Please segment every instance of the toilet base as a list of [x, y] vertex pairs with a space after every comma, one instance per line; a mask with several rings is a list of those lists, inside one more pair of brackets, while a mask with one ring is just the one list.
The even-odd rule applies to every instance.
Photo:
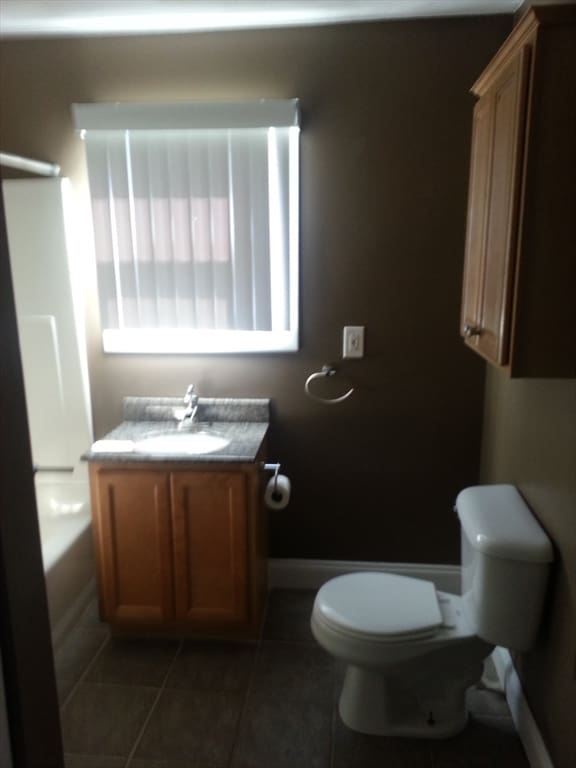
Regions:
[[348, 665], [339, 702], [339, 710], [342, 721], [352, 730], [373, 735], [419, 738], [446, 738], [457, 735], [467, 724], [467, 714], [465, 702], [466, 690], [478, 680], [482, 673], [482, 666], [475, 665], [457, 680], [433, 680], [415, 681], [411, 684], [375, 669]]

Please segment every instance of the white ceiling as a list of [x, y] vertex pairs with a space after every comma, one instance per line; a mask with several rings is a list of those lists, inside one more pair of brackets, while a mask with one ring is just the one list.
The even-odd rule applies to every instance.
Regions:
[[505, 13], [513, 13], [521, 4], [521, 0], [0, 0], [0, 38], [15, 38], [158, 33], [326, 24], [387, 19]]

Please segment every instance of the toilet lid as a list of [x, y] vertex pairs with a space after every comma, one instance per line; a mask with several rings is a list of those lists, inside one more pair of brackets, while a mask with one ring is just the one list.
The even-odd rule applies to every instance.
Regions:
[[424, 638], [435, 634], [443, 622], [434, 585], [428, 581], [378, 572], [362, 572], [336, 577], [322, 586], [316, 597], [316, 606], [325, 621], [337, 630], [356, 635], [368, 636], [382, 642]]

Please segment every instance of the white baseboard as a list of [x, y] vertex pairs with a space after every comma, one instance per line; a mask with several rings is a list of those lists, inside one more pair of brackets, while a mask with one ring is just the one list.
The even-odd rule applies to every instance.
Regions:
[[289, 589], [317, 589], [327, 581], [337, 576], [360, 571], [382, 571], [432, 581], [439, 590], [458, 594], [460, 590], [460, 567], [456, 565], [397, 563], [303, 559], [269, 559], [269, 587]]
[[513, 720], [525, 750], [531, 768], [555, 768], [536, 722], [524, 696], [520, 680], [513, 664], [509, 651], [498, 646], [493, 652], [492, 657], [512, 715]]

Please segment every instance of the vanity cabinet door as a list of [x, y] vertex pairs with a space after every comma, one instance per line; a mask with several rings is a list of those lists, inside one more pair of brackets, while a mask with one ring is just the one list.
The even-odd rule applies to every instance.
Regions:
[[188, 472], [171, 472], [172, 517], [174, 556], [175, 607], [177, 620], [205, 625], [220, 626], [245, 624], [249, 617], [248, 591], [249, 587], [248, 560], [248, 508], [246, 476], [243, 472], [200, 471]]
[[99, 577], [100, 602], [102, 618], [108, 622], [155, 624], [172, 619], [174, 611], [172, 561], [172, 536], [170, 515], [169, 476], [163, 471], [93, 467], [92, 476], [94, 525]]

